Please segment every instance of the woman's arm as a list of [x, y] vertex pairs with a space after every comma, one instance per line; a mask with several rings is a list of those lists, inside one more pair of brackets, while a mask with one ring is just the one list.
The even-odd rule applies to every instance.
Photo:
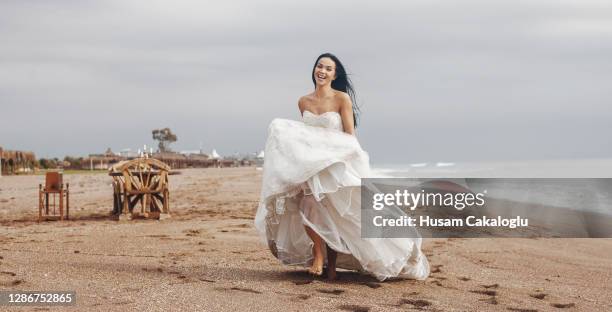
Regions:
[[344, 132], [349, 134], [354, 135], [354, 119], [352, 106], [352, 102], [350, 98], [346, 93], [342, 93], [340, 109], [340, 113], [342, 121]]

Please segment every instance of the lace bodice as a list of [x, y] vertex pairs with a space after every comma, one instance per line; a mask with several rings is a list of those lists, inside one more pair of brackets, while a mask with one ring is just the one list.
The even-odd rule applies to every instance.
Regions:
[[343, 131], [342, 119], [339, 113], [331, 111], [323, 113], [319, 115], [313, 113], [307, 110], [304, 110], [302, 118], [304, 123], [311, 126], [327, 128], [335, 129], [341, 131]]

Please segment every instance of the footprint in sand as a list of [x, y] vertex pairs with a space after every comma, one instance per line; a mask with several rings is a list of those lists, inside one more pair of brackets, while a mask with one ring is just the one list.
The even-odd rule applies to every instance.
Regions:
[[238, 287], [224, 288], [226, 287], [218, 287], [213, 289], [220, 291], [239, 291], [244, 292], [257, 294], [261, 294], [262, 292], [248, 288]]
[[506, 309], [510, 311], [521, 312], [538, 312], [538, 310], [534, 309], [529, 309], [517, 308], [509, 307]]
[[564, 304], [560, 303], [551, 303], [551, 307], [552, 306], [556, 308], [568, 308], [575, 307], [575, 303], [568, 303]]
[[163, 234], [153, 234], [151, 235], [147, 235], [144, 237], [159, 238], [167, 238], [170, 236]]
[[548, 295], [544, 293], [536, 293], [534, 294], [529, 294], [529, 296], [534, 298], [542, 300], [543, 299]]
[[8, 287], [12, 286], [16, 286], [24, 283], [25, 281], [20, 279], [16, 279], [8, 282], [0, 282], [0, 286]]
[[447, 280], [447, 279], [446, 277], [438, 276], [433, 276], [432, 278], [439, 280]]
[[366, 312], [370, 311], [371, 308], [367, 306], [353, 305], [341, 305], [337, 307], [338, 309], [346, 311], [359, 312]]
[[431, 302], [427, 301], [428, 300], [416, 299], [410, 299], [402, 298], [399, 303], [398, 306], [407, 305], [411, 305], [415, 308], [420, 310], [431, 305]]
[[500, 302], [497, 301], [497, 297], [494, 296], [489, 298], [483, 299], [481, 299], [479, 300], [489, 304], [496, 305]]
[[362, 284], [369, 287], [369, 288], [376, 289], [381, 287], [383, 286], [379, 283], [373, 282], [366, 282]]
[[441, 269], [440, 268], [444, 266], [440, 264], [438, 265], [432, 265], [433, 269], [431, 269], [430, 273], [440, 273], [441, 271]]
[[194, 229], [189, 229], [191, 230], [184, 231], [186, 236], [197, 236], [201, 233], [200, 230]]
[[297, 285], [304, 285], [309, 284], [313, 282], [313, 280], [301, 280], [297, 281], [294, 281], [294, 284]]
[[480, 285], [483, 287], [487, 289], [488, 290], [471, 290], [470, 292], [474, 293], [479, 294], [490, 296], [490, 298], [482, 299], [479, 300], [487, 303], [495, 305], [499, 304], [496, 295], [497, 297], [497, 292], [494, 290], [489, 290], [489, 288], [498, 288], [499, 284], [493, 284], [491, 285]]
[[471, 279], [467, 277], [459, 277], [457, 278], [461, 281], [465, 281], [463, 282], [467, 281], [470, 281]]
[[496, 296], [497, 294], [498, 293], [494, 290], [471, 290], [469, 291], [473, 293], [480, 294], [490, 296]]
[[339, 295], [345, 292], [345, 290], [339, 289], [317, 289], [318, 292], [328, 294]]
[[311, 298], [311, 295], [304, 294], [300, 294], [295, 298], [302, 300], [307, 300], [307, 299]]
[[248, 288], [238, 287], [231, 287], [230, 290], [240, 291], [245, 292], [258, 294], [262, 294], [262, 292]]

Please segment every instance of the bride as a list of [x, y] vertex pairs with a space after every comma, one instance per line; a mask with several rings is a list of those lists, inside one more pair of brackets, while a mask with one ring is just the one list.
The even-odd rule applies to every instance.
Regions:
[[362, 177], [371, 177], [368, 154], [361, 147], [355, 136], [357, 108], [355, 104], [352, 85], [341, 62], [334, 54], [326, 53], [318, 56], [311, 74], [315, 91], [299, 99], [298, 106], [302, 116], [302, 121], [274, 119], [269, 126], [265, 152], [261, 198], [255, 219], [255, 226], [275, 257], [285, 264], [310, 266], [308, 270], [312, 275], [322, 275], [326, 263], [328, 279], [336, 279], [336, 267], [368, 272], [380, 280], [398, 276], [416, 279], [425, 279], [429, 274], [429, 267], [426, 257], [421, 251], [421, 238], [361, 238], [361, 207], [360, 189]]

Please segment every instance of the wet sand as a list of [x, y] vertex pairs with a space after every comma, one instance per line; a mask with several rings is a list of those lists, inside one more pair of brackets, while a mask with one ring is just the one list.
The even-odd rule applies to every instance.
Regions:
[[0, 290], [31, 290], [46, 291], [73, 290], [77, 291], [77, 307], [21, 307], [8, 310], [141, 311], [396, 311], [414, 310], [437, 311], [611, 311], [612, 304], [612, 239], [521, 239], [517, 238], [425, 239], [424, 249], [432, 266], [432, 275], [425, 282], [399, 279], [380, 283], [368, 276], [352, 272], [339, 272], [340, 281], [311, 280], [303, 268], [281, 266], [260, 241], [252, 224], [260, 189], [261, 171], [250, 168], [199, 169], [182, 170], [182, 174], [170, 177], [171, 195], [171, 218], [161, 221], [140, 219], [124, 222], [112, 221], [107, 215], [112, 209], [111, 178], [104, 174], [77, 174], [64, 176], [64, 181], [71, 184], [71, 220], [37, 223], [38, 184], [43, 182], [43, 176], [0, 176]]

